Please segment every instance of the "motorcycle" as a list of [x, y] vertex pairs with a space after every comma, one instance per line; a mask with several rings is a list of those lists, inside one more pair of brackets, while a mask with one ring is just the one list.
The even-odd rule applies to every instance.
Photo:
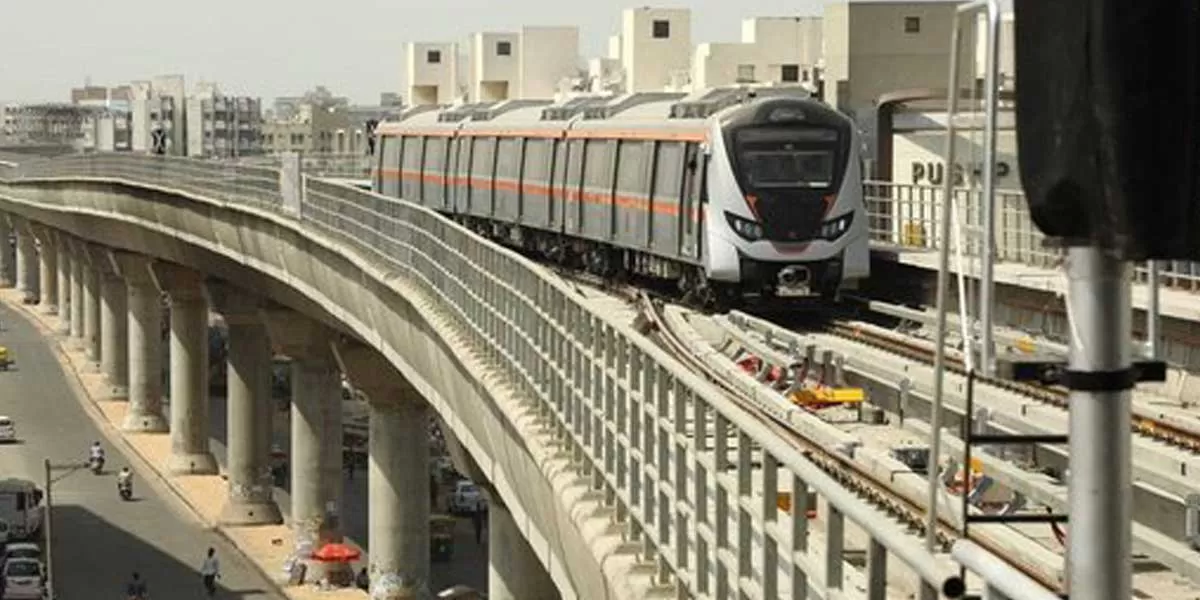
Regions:
[[118, 488], [119, 495], [123, 500], [128, 501], [132, 499], [132, 482], [118, 482], [117, 486]]
[[105, 460], [103, 457], [94, 456], [89, 459], [89, 468], [94, 474], [99, 475], [102, 473]]

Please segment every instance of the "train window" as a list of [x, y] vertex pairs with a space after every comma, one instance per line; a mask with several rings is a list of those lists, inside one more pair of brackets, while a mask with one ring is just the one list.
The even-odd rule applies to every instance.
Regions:
[[403, 146], [401, 198], [414, 199], [419, 196], [420, 186], [420, 178], [424, 138], [417, 136], [406, 136]]
[[473, 152], [470, 171], [472, 179], [491, 179], [494, 172], [494, 151], [496, 139], [489, 137], [475, 137], [473, 140], [474, 151]]
[[522, 138], [510, 137], [499, 139], [496, 161], [496, 179], [518, 180], [520, 176], [521, 154], [521, 148]]
[[584, 140], [580, 139], [574, 139], [569, 142], [569, 155], [567, 175], [565, 183], [567, 189], [573, 189], [577, 190], [583, 175], [583, 164]]
[[445, 167], [446, 147], [448, 138], [444, 137], [432, 137], [427, 140], [425, 156], [426, 154], [425, 168], [426, 172], [433, 173], [442, 173]]
[[390, 196], [399, 196], [401, 157], [401, 137], [385, 137], [380, 139], [382, 160], [379, 177], [381, 183], [380, 192]]
[[549, 147], [553, 140], [536, 138], [529, 138], [526, 143], [522, 178], [524, 182], [534, 184], [545, 185], [549, 177]]
[[588, 141], [585, 147], [585, 156], [586, 166], [584, 170], [585, 186], [593, 191], [611, 192], [613, 185], [613, 164], [615, 140], [610, 140], [593, 139]]
[[620, 192], [628, 194], [647, 195], [649, 191], [649, 178], [646, 166], [649, 155], [652, 150], [652, 142], [636, 140], [624, 140], [620, 142], [618, 161], [618, 177], [617, 188]]
[[655, 200], [675, 203], [679, 202], [682, 185], [683, 173], [683, 144], [679, 142], [659, 142], [658, 152], [655, 163], [655, 187], [654, 192]]
[[780, 187], [827, 188], [833, 184], [837, 135], [836, 131], [825, 129], [764, 128], [743, 129], [735, 134], [737, 152], [740, 170], [745, 181], [751, 188]]

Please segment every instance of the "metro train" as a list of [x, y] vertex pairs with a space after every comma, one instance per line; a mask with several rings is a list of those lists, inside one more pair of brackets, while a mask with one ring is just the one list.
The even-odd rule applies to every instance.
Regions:
[[725, 306], [802, 298], [831, 301], [869, 275], [869, 253], [859, 136], [851, 120], [796, 88], [725, 88], [690, 97], [666, 93], [641, 93], [608, 98], [578, 98], [559, 104], [521, 100], [429, 110], [377, 125], [372, 186], [378, 193], [422, 204], [456, 219], [489, 238], [594, 275], [656, 282], [694, 303]]

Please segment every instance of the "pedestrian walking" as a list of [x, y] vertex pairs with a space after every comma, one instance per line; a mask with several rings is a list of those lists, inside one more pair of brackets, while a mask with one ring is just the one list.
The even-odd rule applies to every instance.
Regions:
[[216, 589], [216, 579], [220, 578], [220, 573], [219, 562], [215, 554], [215, 549], [210, 547], [207, 551], [207, 555], [204, 561], [200, 571], [206, 592], [209, 597], [214, 597]]

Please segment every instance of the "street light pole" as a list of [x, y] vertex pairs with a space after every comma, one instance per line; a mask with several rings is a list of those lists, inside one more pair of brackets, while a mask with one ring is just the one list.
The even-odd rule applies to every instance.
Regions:
[[47, 600], [55, 599], [53, 567], [53, 545], [52, 490], [52, 462], [46, 458], [44, 462], [45, 472], [45, 514], [46, 560], [46, 573], [47, 579], [46, 588]]

